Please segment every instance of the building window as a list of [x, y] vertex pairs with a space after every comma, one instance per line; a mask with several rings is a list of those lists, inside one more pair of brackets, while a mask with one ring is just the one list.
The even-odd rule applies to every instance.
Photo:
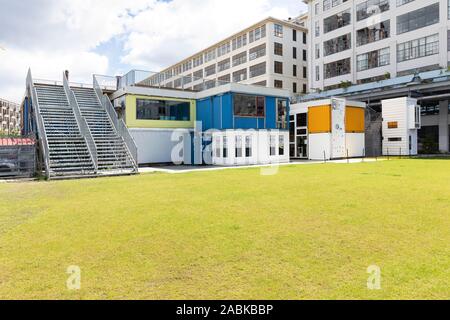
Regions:
[[307, 50], [303, 50], [303, 61], [307, 61]]
[[396, 3], [397, 3], [397, 7], [399, 7], [403, 5], [411, 2], [415, 0], [397, 0]]
[[357, 17], [357, 21], [360, 21], [366, 19], [371, 16], [377, 14], [384, 12], [388, 10], [389, 10], [389, 0], [368, 0], [366, 1], [361, 3], [356, 6]]
[[305, 94], [307, 93], [307, 88], [306, 84], [303, 84], [303, 88], [301, 89], [303, 89], [302, 93]]
[[237, 158], [241, 158], [243, 156], [242, 149], [242, 136], [236, 136], [235, 139], [235, 155]]
[[435, 24], [439, 22], [439, 3], [435, 3], [435, 4], [413, 11], [397, 17], [397, 34], [401, 34], [422, 28], [431, 25]]
[[283, 45], [280, 43], [275, 42], [274, 45], [274, 54], [276, 55], [283, 56]]
[[315, 44], [315, 55], [316, 59], [319, 59], [320, 57], [320, 44]]
[[303, 78], [306, 79], [307, 77], [307, 67], [303, 67]]
[[307, 34], [304, 32], [302, 32], [303, 36], [303, 44], [307, 44]]
[[318, 37], [320, 36], [320, 25], [319, 21], [315, 21], [315, 36]]
[[231, 51], [231, 47], [230, 42], [226, 42], [228, 43], [223, 44], [217, 48], [217, 56], [219, 57], [224, 55], [230, 52]]
[[350, 10], [346, 10], [344, 11], [339, 13], [325, 19], [324, 20], [324, 33], [327, 33], [340, 28], [350, 25], [351, 21], [351, 15]]
[[278, 61], [275, 61], [274, 64], [274, 72], [278, 74], [283, 74], [283, 63]]
[[195, 81], [203, 78], [203, 70], [201, 69], [202, 70], [195, 71], [193, 74], [194, 78], [193, 81]]
[[226, 59], [222, 61], [218, 62], [217, 66], [218, 70], [218, 72], [220, 72], [226, 70], [230, 68], [230, 58], [229, 58], [227, 59]]
[[215, 156], [216, 158], [220, 158], [221, 156], [220, 138], [221, 137], [216, 137], [215, 140]]
[[235, 72], [233, 72], [233, 82], [238, 82], [243, 81], [247, 79], [247, 70], [246, 68]]
[[297, 30], [293, 29], [293, 41], [297, 41]]
[[293, 65], [293, 76], [296, 77], [297, 77], [297, 65]]
[[266, 55], [266, 44], [262, 44], [249, 50], [249, 61], [251, 61], [264, 56]]
[[229, 74], [222, 76], [218, 78], [219, 83], [222, 84], [226, 84], [231, 82], [231, 75]]
[[297, 93], [297, 83], [295, 82], [293, 82], [293, 93]]
[[193, 66], [194, 68], [199, 66], [203, 64], [203, 55], [202, 55], [195, 57], [193, 60]]
[[283, 135], [279, 135], [279, 155], [282, 156], [284, 155], [285, 146], [284, 143], [284, 137]]
[[349, 74], [351, 71], [351, 60], [352, 59], [348, 58], [346, 59], [340, 60], [326, 64], [324, 66], [324, 78], [327, 79], [344, 75]]
[[276, 156], [276, 136], [274, 135], [270, 135], [269, 138], [270, 155], [271, 156]]
[[224, 136], [223, 139], [223, 158], [227, 158], [228, 156], [228, 141], [226, 136]]
[[350, 49], [351, 49], [351, 34], [349, 33], [338, 37], [324, 42], [324, 56], [328, 56], [337, 53]]
[[252, 78], [263, 75], [266, 73], [266, 62], [264, 62], [250, 67], [249, 70], [249, 78]]
[[155, 120], [178, 121], [190, 121], [190, 102], [170, 101], [166, 100], [150, 99], [136, 99], [136, 120]]
[[206, 63], [210, 61], [211, 61], [216, 58], [216, 49], [215, 51], [214, 49], [209, 51], [204, 54], [204, 62]]
[[293, 59], [297, 59], [297, 48], [295, 47], [293, 47]]
[[233, 39], [232, 42], [232, 49], [233, 51], [238, 49], [246, 45], [247, 45], [247, 34], [243, 35]]
[[283, 82], [280, 80], [274, 80], [274, 86], [275, 88], [279, 88], [282, 89], [283, 87]]
[[348, 1], [349, 0], [324, 0], [323, 3], [323, 11], [329, 10], [331, 7], [335, 7], [339, 5]]
[[363, 54], [357, 56], [357, 71], [362, 71], [379, 67], [389, 65], [390, 61], [390, 47], [378, 50], [377, 50]]
[[265, 117], [265, 97], [240, 94], [234, 94], [234, 115], [240, 117]]
[[246, 136], [245, 141], [245, 155], [247, 158], [252, 157], [252, 137], [250, 136]]
[[257, 28], [249, 32], [249, 42], [251, 43], [259, 40], [266, 37], [266, 26], [264, 25], [262, 26]]
[[315, 68], [315, 72], [316, 78], [315, 76], [316, 81], [319, 81], [320, 79], [320, 68], [321, 67], [317, 66]]
[[274, 24], [274, 36], [279, 37], [283, 37], [283, 26], [279, 24]]
[[391, 21], [387, 20], [372, 26], [364, 28], [357, 31], [357, 46], [361, 46], [367, 44], [382, 40], [390, 37], [390, 22]]
[[205, 68], [205, 75], [206, 77], [212, 75], [216, 73], [216, 65], [214, 64]]
[[236, 55], [232, 57], [232, 61], [233, 67], [240, 65], [247, 62], [247, 52], [243, 52], [241, 53]]
[[319, 13], [319, 3], [316, 3], [315, 6], [315, 15], [318, 15]]
[[439, 35], [435, 34], [430, 36], [417, 39], [403, 43], [397, 45], [397, 61], [400, 62], [419, 58], [432, 55], [439, 54]]

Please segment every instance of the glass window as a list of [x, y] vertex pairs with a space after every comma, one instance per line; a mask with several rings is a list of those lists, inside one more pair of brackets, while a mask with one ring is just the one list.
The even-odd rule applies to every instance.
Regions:
[[360, 21], [366, 19], [371, 16], [377, 14], [384, 12], [388, 10], [389, 10], [389, 0], [368, 0], [366, 1], [361, 3], [356, 6], [357, 17], [357, 21]]
[[216, 158], [220, 158], [221, 156], [221, 150], [220, 141], [221, 141], [220, 137], [216, 137], [215, 140], [215, 156]]
[[283, 37], [283, 26], [278, 24], [274, 24], [274, 35], [277, 37]]
[[350, 25], [351, 21], [351, 15], [350, 10], [346, 10], [344, 11], [324, 19], [324, 33], [327, 33], [337, 29], [340, 28]]
[[423, 57], [432, 55], [439, 54], [439, 35], [435, 34], [430, 36], [417, 39], [403, 43], [397, 44], [397, 61], [399, 62], [411, 60]]
[[222, 45], [218, 47], [217, 52], [217, 56], [219, 57], [224, 55], [230, 52], [231, 51], [231, 47], [230, 42], [226, 42], [228, 43], [222, 44]]
[[236, 136], [235, 139], [235, 155], [237, 158], [241, 158], [243, 156], [242, 149], [242, 136]]
[[274, 80], [274, 87], [277, 88], [283, 88], [283, 81], [279, 80]]
[[247, 52], [243, 52], [241, 53], [236, 55], [232, 57], [232, 61], [233, 67], [247, 62]]
[[249, 78], [253, 78], [258, 76], [263, 75], [266, 73], [266, 62], [264, 62], [250, 67], [249, 70]]
[[245, 141], [245, 155], [248, 159], [248, 157], [252, 157], [252, 137], [250, 136], [246, 136]]
[[274, 45], [274, 54], [276, 55], [283, 56], [283, 45], [280, 43], [275, 42]]
[[240, 94], [234, 94], [234, 115], [241, 117], [265, 117], [265, 97]]
[[166, 100], [150, 99], [137, 99], [136, 102], [137, 107], [136, 110], [136, 119], [141, 120], [159, 120], [182, 121], [190, 121], [190, 102], [170, 101]]
[[324, 78], [327, 79], [331, 78], [348, 74], [351, 72], [351, 60], [352, 59], [348, 58], [346, 59], [340, 60], [326, 64], [324, 66]]
[[278, 61], [275, 61], [274, 64], [274, 72], [278, 74], [283, 74], [283, 63]]
[[435, 4], [413, 11], [397, 17], [397, 34], [400, 34], [408, 32], [431, 25], [435, 24], [439, 22], [439, 3], [435, 3]]
[[378, 24], [358, 30], [357, 33], [357, 46], [360, 46], [382, 40], [390, 37], [390, 21], [386, 20]]
[[286, 100], [278, 99], [277, 102], [277, 129], [287, 129], [287, 102]]
[[349, 33], [338, 37], [324, 42], [324, 56], [326, 56], [341, 52], [346, 50], [351, 49], [351, 34]]
[[295, 47], [293, 47], [293, 59], [297, 59], [297, 48]]
[[223, 139], [223, 158], [227, 158], [228, 156], [228, 140], [226, 136], [224, 136]]
[[279, 135], [279, 154], [280, 156], [284, 155], [285, 146], [284, 143], [284, 137], [283, 135]]
[[214, 64], [205, 68], [205, 76], [209, 76], [215, 74], [216, 72], [216, 65]]
[[260, 27], [253, 30], [249, 32], [249, 42], [251, 43], [255, 41], [259, 40], [265, 37], [266, 35], [266, 26], [264, 25]]
[[297, 41], [297, 30], [293, 29], [292, 32], [293, 30], [293, 41]]
[[218, 72], [219, 72], [229, 69], [231, 65], [230, 64], [230, 58], [226, 59], [222, 61], [218, 62], [217, 66], [218, 70]]
[[269, 139], [270, 151], [270, 156], [276, 156], [276, 136], [274, 135], [270, 135]]
[[397, 0], [397, 7], [399, 7], [403, 5], [411, 2], [415, 0]]
[[390, 47], [377, 50], [373, 51], [363, 54], [357, 56], [357, 71], [362, 71], [388, 65], [390, 64]]
[[249, 50], [249, 61], [251, 61], [264, 56], [266, 55], [266, 44], [262, 44]]
[[242, 69], [235, 72], [233, 72], [233, 82], [238, 82], [243, 81], [247, 79], [247, 69], [245, 68], [246, 69]]

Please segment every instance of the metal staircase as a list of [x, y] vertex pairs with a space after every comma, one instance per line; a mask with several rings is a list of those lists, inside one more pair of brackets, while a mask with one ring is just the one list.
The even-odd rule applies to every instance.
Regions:
[[100, 174], [105, 173], [133, 173], [137, 171], [137, 168], [132, 157], [129, 152], [125, 143], [122, 137], [118, 135], [108, 114], [101, 104], [93, 88], [71, 87], [82, 115], [86, 121], [96, 146], [97, 153], [98, 169]]
[[49, 178], [84, 176], [90, 176], [95, 175], [96, 171], [92, 157], [86, 141], [80, 131], [74, 112], [70, 106], [62, 86], [42, 84], [33, 84], [36, 91], [37, 104], [39, 105], [39, 116], [43, 119], [44, 132], [39, 133], [46, 136], [48, 147], [48, 172]]
[[39, 141], [39, 157], [42, 161], [41, 167], [48, 179], [86, 177], [92, 177], [102, 175], [118, 175], [138, 173], [137, 156], [137, 148], [123, 121], [119, 120], [107, 96], [100, 96], [101, 88], [70, 87], [66, 75], [63, 75], [63, 82], [51, 82], [44, 80], [33, 81], [30, 69], [27, 78], [27, 94], [31, 102], [34, 122], [34, 129]]

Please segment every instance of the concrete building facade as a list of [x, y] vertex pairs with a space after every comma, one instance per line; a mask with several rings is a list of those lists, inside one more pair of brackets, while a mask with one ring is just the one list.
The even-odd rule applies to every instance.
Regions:
[[17, 104], [6, 100], [0, 99], [0, 135], [9, 135], [16, 134], [20, 133], [21, 115], [20, 117], [20, 106]]
[[303, 26], [306, 22], [306, 16], [285, 21], [272, 18], [268, 18], [209, 47], [167, 68], [160, 72], [149, 77], [140, 83], [150, 86], [171, 88], [197, 91], [211, 88], [221, 84], [233, 82], [237, 83], [258, 85], [271, 88], [276, 88], [288, 90], [292, 93], [306, 93], [308, 72], [307, 67], [308, 33], [307, 28]]
[[447, 68], [449, 59], [448, 37], [450, 26], [449, 4], [447, 0], [305, 0], [309, 7], [310, 17], [308, 25], [310, 31], [309, 38], [311, 59], [309, 61], [309, 87], [312, 91], [333, 89], [342, 86], [367, 83], [438, 69]]

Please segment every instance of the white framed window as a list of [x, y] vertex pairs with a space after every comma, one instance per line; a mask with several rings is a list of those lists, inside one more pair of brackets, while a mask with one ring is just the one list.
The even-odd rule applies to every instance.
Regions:
[[252, 136], [246, 136], [245, 141], [245, 155], [247, 158], [252, 157]]
[[275, 135], [270, 135], [269, 138], [269, 149], [270, 156], [276, 156], [276, 140], [277, 136]]
[[239, 135], [235, 137], [235, 155], [237, 158], [241, 158], [243, 156], [242, 149], [242, 136]]
[[279, 24], [274, 24], [274, 35], [277, 37], [283, 37], [283, 26]]

